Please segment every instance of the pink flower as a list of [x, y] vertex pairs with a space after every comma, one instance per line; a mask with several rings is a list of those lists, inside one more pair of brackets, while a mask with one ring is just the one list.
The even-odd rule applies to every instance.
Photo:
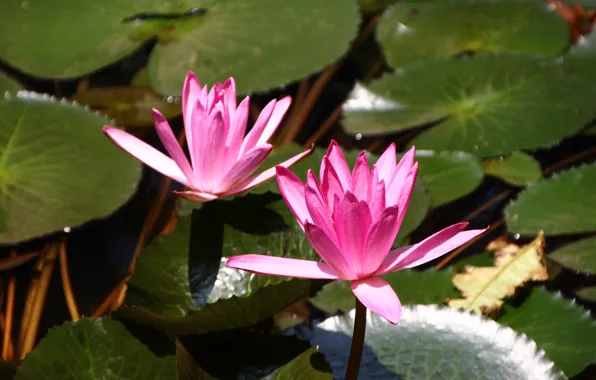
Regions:
[[468, 223], [459, 223], [446, 228], [416, 244], [394, 250], [390, 250], [406, 213], [416, 179], [418, 164], [414, 162], [415, 148], [406, 153], [397, 165], [395, 144], [389, 146], [370, 171], [365, 151], [360, 154], [351, 173], [344, 156], [336, 142], [332, 141], [327, 153], [322, 160], [319, 180], [309, 170], [306, 184], [301, 183], [298, 177], [284, 167], [277, 167], [277, 180], [284, 199], [302, 227], [314, 249], [325, 262], [319, 262], [251, 254], [232, 257], [227, 260], [228, 266], [261, 274], [305, 278], [341, 280], [351, 280], [351, 288], [357, 298], [368, 308], [394, 324], [400, 320], [401, 304], [391, 286], [379, 275], [415, 267], [441, 256], [474, 238], [486, 230], [474, 230], [464, 231]]
[[[157, 132], [170, 157], [165, 155], [139, 139], [119, 129], [104, 125], [104, 133], [119, 147], [152, 168], [184, 185], [191, 190], [176, 193], [191, 201], [204, 202], [245, 192], [267, 180], [275, 175], [275, 169], [271, 168], [251, 177], [272, 150], [272, 146], [267, 142], [279, 125], [291, 103], [291, 97], [285, 97], [279, 101], [273, 100], [263, 109], [250, 132], [245, 136], [245, 131], [249, 113], [249, 97], [245, 98], [237, 108], [235, 83], [233, 77], [226, 80], [224, 84], [216, 83], [209, 92], [207, 86], [202, 88], [194, 73], [189, 72], [185, 80], [182, 97], [182, 108], [186, 139], [190, 155], [190, 163], [172, 131], [165, 117], [157, 110], [153, 108], [153, 120]], [[310, 149], [280, 164], [283, 167], [289, 167], [311, 153]]]

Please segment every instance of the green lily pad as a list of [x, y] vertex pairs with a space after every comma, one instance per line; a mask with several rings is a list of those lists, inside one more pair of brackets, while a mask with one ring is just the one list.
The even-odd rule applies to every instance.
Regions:
[[19, 82], [18, 82], [7, 75], [0, 71], [0, 95], [3, 95], [6, 91], [14, 93], [22, 89], [22, 87]]
[[128, 127], [149, 126], [153, 126], [152, 111], [153, 107], [157, 109], [167, 118], [174, 118], [182, 114], [181, 97], [164, 97], [156, 95], [149, 87], [110, 87], [108, 88], [93, 88], [78, 92], [72, 99], [82, 104], [87, 105], [95, 109], [100, 111], [116, 121], [120, 125], [124, 125]]
[[[430, 270], [423, 271], [411, 270], [391, 273], [380, 276], [389, 283], [397, 294], [403, 304], [441, 304], [448, 298], [453, 298], [458, 297], [458, 293], [454, 288], [451, 282], [453, 275], [451, 270], [438, 271]], [[308, 300], [315, 306], [321, 310], [331, 313], [342, 311], [346, 312], [354, 309], [355, 301], [355, 297], [348, 282], [342, 281], [334, 281], [325, 285], [317, 295]]]
[[[391, 378], [396, 374], [405, 379], [411, 380], [440, 378], [509, 380], [514, 379], [561, 379], [565, 378], [544, 355], [543, 350], [537, 350], [536, 345], [527, 337], [484, 317], [457, 310], [442, 308], [432, 305], [404, 306], [401, 319], [398, 325], [392, 325], [378, 315], [368, 312], [364, 354], [361, 369], [361, 378], [373, 378], [382, 375], [378, 372], [384, 369], [383, 378]], [[344, 378], [349, 348], [349, 338], [352, 334], [354, 315], [353, 311], [348, 314], [327, 319], [316, 328], [310, 343], [318, 345], [319, 350], [324, 353], [334, 372], [334, 378]]]
[[542, 173], [540, 163], [534, 159], [531, 155], [517, 151], [506, 157], [500, 157], [488, 160], [485, 166], [486, 173], [502, 180], [514, 186], [526, 186], [539, 181], [542, 177]]
[[0, 191], [1, 195], [0, 210], [0, 243], [13, 243], [77, 226], [93, 219], [107, 216], [128, 200], [134, 192], [141, 173], [138, 161], [124, 154], [102, 134], [102, 126], [109, 123], [108, 119], [65, 101], [58, 101], [48, 96], [20, 91], [17, 96], [8, 96], [0, 102]]
[[0, 35], [11, 35], [11, 39], [0, 40], [0, 58], [27, 73], [40, 77], [61, 78], [79, 77], [100, 69], [125, 57], [152, 39], [157, 38], [157, 44], [150, 57], [149, 72], [153, 88], [165, 95], [179, 96], [187, 71], [195, 71], [203, 83], [221, 82], [234, 75], [240, 93], [268, 90], [307, 76], [340, 58], [358, 31], [359, 15], [356, 1], [331, 0], [323, 2], [317, 0], [295, 1], [260, 0], [234, 1], [175, 0], [166, 2], [113, 0], [99, 2], [88, 0], [80, 1], [60, 0], [49, 3], [43, 0], [5, 0], [0, 18]]
[[484, 174], [481, 161], [474, 155], [464, 152], [438, 152], [421, 150], [416, 152], [416, 160], [419, 164], [419, 173], [425, 184], [431, 197], [433, 206], [438, 206], [455, 200], [473, 191], [482, 181]]
[[589, 287], [583, 288], [576, 292], [576, 295], [580, 298], [590, 301], [596, 301], [596, 286], [591, 286], [593, 287]]
[[590, 316], [589, 312], [569, 300], [564, 299], [559, 293], [551, 294], [543, 288], [532, 289], [531, 294], [520, 306], [516, 307], [505, 304], [505, 314], [497, 321], [508, 326], [519, 332], [523, 333], [535, 341], [567, 376], [571, 377], [582, 371], [585, 367], [594, 362], [596, 355], [596, 323]]
[[332, 380], [333, 378], [329, 367], [324, 357], [315, 347], [311, 347], [293, 360], [270, 375], [264, 378], [264, 380]]
[[272, 315], [310, 293], [315, 282], [310, 281], [258, 275], [225, 266], [224, 259], [217, 259], [216, 267], [212, 269], [212, 262], [216, 258], [211, 248], [191, 242], [198, 234], [213, 235], [217, 233], [208, 229], [220, 224], [223, 229], [223, 244], [219, 252], [225, 257], [253, 253], [315, 260], [319, 257], [312, 249], [300, 227], [279, 195], [263, 194], [238, 197], [231, 201], [220, 200], [208, 203], [212, 212], [199, 223], [191, 222], [191, 217], [183, 217], [171, 234], [157, 239], [143, 251], [137, 262], [135, 272], [129, 283], [129, 288], [121, 315], [142, 323], [149, 323], [169, 333], [178, 334], [201, 333], [250, 326]]
[[580, 272], [594, 274], [596, 273], [596, 237], [591, 237], [568, 244], [548, 255], [549, 258], [554, 260], [567, 267]]
[[543, 180], [521, 192], [516, 200], [512, 201], [505, 209], [505, 217], [509, 232], [524, 234], [535, 234], [540, 230], [544, 230], [545, 234], [552, 235], [582, 233], [596, 231], [596, 191], [596, 165], [584, 165], [554, 175], [550, 178]]
[[593, 69], [596, 65], [596, 32], [594, 31], [588, 35], [581, 38], [576, 45], [573, 45], [567, 54], [563, 56], [564, 60], [564, 65], [568, 68], [569, 72], [578, 74], [594, 83], [596, 80], [596, 70]]
[[489, 1], [453, 0], [451, 1], [410, 1], [400, 2], [390, 7], [378, 26], [378, 38], [389, 64], [394, 67], [402, 67], [412, 62], [436, 58], [448, 58], [471, 52], [541, 53], [554, 56], [560, 53], [569, 43], [570, 30], [566, 22], [546, 4], [534, 1], [512, 0]]
[[[402, 131], [405, 123], [412, 128], [428, 125], [430, 127], [410, 142], [419, 149], [442, 150], [462, 150], [481, 156], [492, 156], [511, 153], [516, 150], [551, 146], [584, 127], [594, 117], [593, 100], [596, 96], [594, 86], [580, 78], [566, 73], [560, 64], [532, 56], [483, 54], [472, 58], [452, 60], [437, 59], [409, 66], [405, 69], [374, 82], [369, 88], [377, 95], [401, 105], [390, 112], [395, 116], [395, 125], [391, 122], [384, 124], [386, 132]], [[364, 129], [353, 133], [375, 135]], [[392, 120], [385, 114], [385, 121]]]
[[75, 322], [68, 322], [60, 326], [52, 328], [39, 343], [33, 352], [29, 353], [18, 368], [15, 380], [37, 380], [41, 379], [60, 380], [134, 379], [145, 380], [169, 380], [175, 377], [176, 369], [175, 356], [170, 356], [158, 358], [129, 332], [120, 322], [105, 318], [93, 319], [86, 318]]

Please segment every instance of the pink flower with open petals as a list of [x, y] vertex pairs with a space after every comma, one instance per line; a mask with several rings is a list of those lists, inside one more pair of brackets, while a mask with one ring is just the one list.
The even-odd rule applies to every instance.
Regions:
[[344, 156], [336, 142], [332, 141], [328, 151], [321, 164], [319, 179], [309, 170], [305, 185], [290, 170], [277, 166], [277, 180], [284, 199], [304, 230], [309, 241], [324, 261], [320, 262], [251, 254], [232, 257], [227, 260], [228, 266], [260, 274], [303, 278], [351, 280], [351, 288], [355, 295], [367, 308], [395, 324], [400, 320], [401, 304], [391, 286], [379, 275], [415, 267], [435, 259], [467, 242], [486, 230], [464, 230], [468, 223], [459, 223], [446, 228], [416, 244], [394, 250], [391, 249], [407, 210], [417, 175], [418, 164], [414, 162], [415, 148], [408, 151], [396, 166], [396, 151], [394, 143], [389, 147], [370, 170], [365, 151], [360, 154], [351, 173]]
[[[290, 105], [292, 98], [286, 97], [278, 101], [273, 100], [265, 106], [251, 130], [245, 137], [245, 133], [249, 112], [249, 97], [246, 97], [237, 107], [235, 83], [233, 77], [226, 80], [224, 84], [216, 83], [209, 92], [207, 86], [202, 88], [194, 73], [189, 72], [185, 80], [182, 97], [182, 108], [186, 139], [190, 155], [190, 163], [179, 144], [166, 119], [158, 110], [153, 109], [153, 119], [156, 130], [170, 158], [139, 139], [119, 129], [104, 125], [103, 131], [119, 147], [152, 168], [186, 186], [191, 190], [175, 193], [191, 201], [204, 202], [213, 200], [219, 197], [230, 196], [245, 192], [274, 176], [276, 169], [270, 168], [257, 175], [252, 176], [271, 151], [273, 146], [267, 142], [278, 127]], [[312, 152], [312, 148], [280, 164], [283, 167], [289, 167]]]

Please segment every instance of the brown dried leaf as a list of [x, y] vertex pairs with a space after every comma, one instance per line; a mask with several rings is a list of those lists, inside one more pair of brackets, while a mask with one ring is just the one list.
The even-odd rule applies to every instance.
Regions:
[[527, 245], [521, 248], [500, 239], [491, 243], [488, 247], [495, 249], [495, 262], [493, 267], [480, 267], [466, 266], [464, 273], [456, 274], [453, 278], [453, 284], [461, 293], [464, 298], [460, 299], [449, 300], [448, 305], [453, 308], [462, 308], [469, 311], [485, 314], [489, 314], [501, 308], [504, 298], [512, 296], [517, 288], [529, 281], [546, 281], [548, 277], [543, 251], [544, 245], [544, 235], [541, 231], [537, 238]]

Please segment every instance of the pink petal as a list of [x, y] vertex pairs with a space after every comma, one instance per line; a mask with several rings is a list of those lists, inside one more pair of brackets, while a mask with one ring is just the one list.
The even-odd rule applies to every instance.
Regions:
[[418, 266], [433, 260], [464, 244], [475, 237], [485, 232], [488, 229], [478, 230], [462, 231], [467, 227], [468, 223], [459, 223], [448, 227], [436, 233], [416, 244], [393, 251], [389, 254], [382, 265], [375, 273], [380, 274], [397, 271]]
[[281, 166], [276, 166], [278, 187], [279, 186], [281, 194], [289, 208], [296, 218], [300, 225], [304, 228], [304, 224], [311, 218], [307, 208], [305, 200], [304, 184], [300, 180], [295, 174], [286, 168]]
[[197, 191], [173, 191], [174, 194], [191, 202], [199, 203], [203, 203], [211, 201], [217, 199], [219, 196], [211, 194]]
[[400, 211], [398, 218], [398, 226], [401, 225], [406, 214], [416, 181], [418, 169], [418, 163], [415, 163], [414, 165], [406, 177], [406, 178], [402, 185], [397, 201], [397, 205]]
[[249, 97], [246, 97], [240, 104], [234, 115], [231, 119], [225, 142], [225, 152], [223, 157], [222, 168], [221, 166], [222, 173], [227, 173], [237, 161], [239, 157], [240, 148], [242, 144], [249, 114]]
[[256, 147], [244, 154], [223, 177], [221, 183], [220, 191], [224, 192], [232, 188], [238, 183], [244, 180], [256, 171], [261, 164], [267, 157], [272, 150], [273, 146], [269, 144], [265, 144]]
[[328, 157], [324, 156], [323, 159], [324, 165], [322, 165], [323, 171], [321, 174], [321, 193], [325, 201], [329, 208], [329, 212], [332, 213], [333, 211], [334, 200], [335, 196], [343, 195], [344, 190], [342, 186], [338, 176], [334, 168], [330, 164]]
[[343, 189], [347, 189], [351, 184], [351, 176], [348, 164], [342, 151], [338, 144], [335, 140], [332, 140], [329, 147], [326, 155], [337, 174], [342, 184]]
[[376, 219], [381, 212], [386, 208], [386, 201], [385, 184], [383, 180], [378, 179], [378, 168], [373, 166], [372, 174], [371, 187], [371, 197], [369, 205], [372, 219]]
[[379, 174], [379, 178], [387, 184], [389, 184], [393, 178], [394, 171], [396, 168], [397, 161], [396, 154], [396, 148], [395, 143], [391, 143], [378, 160], [374, 166], [378, 169]]
[[399, 228], [398, 219], [399, 210], [397, 206], [393, 206], [382, 211], [377, 219], [372, 224], [367, 234], [364, 246], [363, 257], [361, 264], [362, 271], [364, 275], [369, 275], [375, 272], [383, 262], [389, 253], [394, 242]]
[[275, 106], [274, 110], [257, 142], [257, 145], [267, 143], [271, 137], [279, 126], [291, 104], [291, 97], [287, 96], [278, 101]]
[[236, 89], [235, 82], [234, 78], [230, 77], [224, 83], [223, 88], [224, 92], [223, 97], [223, 101], [225, 105], [230, 116], [233, 116], [236, 111]]
[[356, 161], [353, 172], [350, 187], [353, 193], [359, 200], [369, 202], [369, 197], [371, 182], [371, 175], [368, 160], [366, 156], [366, 151], [361, 152]]
[[360, 202], [351, 192], [346, 192], [344, 196], [335, 207], [333, 218], [335, 224], [335, 228], [341, 249], [347, 260], [354, 263], [359, 278], [363, 275], [362, 264], [366, 258], [364, 256], [364, 245], [367, 234], [371, 224], [371, 216], [366, 202]]
[[[276, 172], [276, 168], [270, 168], [253, 177], [250, 177], [243, 182], [239, 183], [222, 195], [229, 196], [238, 194], [249, 190], [268, 180], [274, 176]], [[313, 148], [314, 150], [314, 144], [310, 149], [291, 158], [283, 162], [277, 166], [285, 167], [286, 168], [291, 166], [303, 159], [312, 153]]]
[[398, 297], [390, 285], [384, 279], [377, 277], [373, 277], [361, 280], [352, 281], [351, 288], [355, 295], [368, 309], [384, 318], [393, 324], [397, 324], [400, 320], [402, 307]]
[[119, 129], [108, 126], [104, 126], [103, 131], [106, 135], [111, 140], [120, 148], [130, 155], [141, 161], [148, 166], [166, 176], [171, 178], [180, 183], [186, 186], [191, 187], [190, 183], [185, 176], [174, 160], [160, 152], [153, 147], [139, 139]]
[[401, 159], [394, 170], [394, 175], [390, 180], [385, 182], [387, 187], [386, 197], [387, 197], [386, 203], [389, 206], [396, 204], [404, 182], [407, 176], [414, 164], [415, 153], [415, 149], [413, 146]]
[[328, 279], [339, 279], [334, 270], [326, 263], [288, 258], [253, 254], [247, 254], [245, 255], [235, 256], [227, 259], [226, 264], [228, 267], [240, 269], [255, 273], [266, 275], [294, 277], [299, 278]]
[[246, 136], [243, 141], [240, 151], [240, 155], [256, 146], [258, 141], [262, 134], [275, 108], [277, 102], [274, 98], [264, 107], [259, 115], [252, 128]]
[[195, 161], [197, 165], [194, 170], [201, 189], [206, 192], [212, 192], [218, 185], [220, 180], [225, 173], [221, 172], [222, 161], [225, 144], [225, 136], [227, 132], [223, 114], [223, 105], [219, 102], [203, 125], [197, 125], [196, 128], [199, 129], [198, 138], [196, 142], [197, 147]]
[[321, 258], [334, 269], [340, 279], [345, 280], [351, 280], [356, 278], [353, 262], [349, 261], [340, 250], [323, 230], [315, 225], [308, 223], [305, 224], [305, 233], [314, 250], [318, 253]]
[[[189, 151], [193, 151], [192, 113], [200, 97], [201, 87], [200, 83], [196, 76], [193, 72], [188, 72], [184, 83], [182, 95], [182, 106], [183, 120], [187, 144]], [[191, 161], [193, 166], [195, 165], [192, 154], [191, 157]]]
[[194, 185], [194, 175], [193, 170], [184, 152], [178, 142], [176, 137], [173, 133], [166, 118], [156, 109], [153, 109], [152, 111], [154, 125], [159, 138], [171, 157], [182, 171], [190, 183]]
[[305, 201], [313, 224], [320, 228], [330, 237], [334, 244], [339, 244], [336, 233], [333, 226], [333, 222], [331, 218], [330, 209], [321, 194], [313, 174], [311, 170], [309, 170], [307, 175], [308, 179], [305, 188]]

